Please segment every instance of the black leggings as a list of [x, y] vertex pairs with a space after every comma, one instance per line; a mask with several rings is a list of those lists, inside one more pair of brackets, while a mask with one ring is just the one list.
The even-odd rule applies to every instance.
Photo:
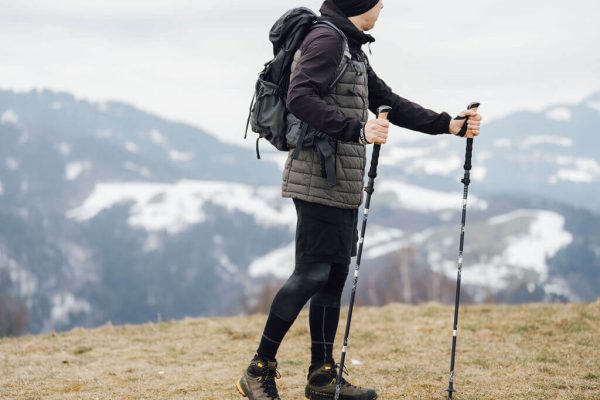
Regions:
[[293, 273], [277, 293], [272, 303], [269, 314], [257, 352], [259, 356], [274, 359], [281, 342], [303, 307], [310, 298], [309, 319], [311, 338], [311, 363], [315, 365], [333, 361], [332, 354], [333, 344], [339, 320], [341, 297], [349, 269], [349, 264], [310, 263], [312, 264], [297, 264]]
[[348, 264], [337, 264], [316, 263], [312, 264], [297, 264], [293, 273], [276, 295], [271, 306], [271, 311], [280, 318], [286, 321], [293, 322], [297, 317], [303, 306], [311, 299], [311, 305], [318, 305], [332, 307], [340, 307], [340, 300], [349, 269]]

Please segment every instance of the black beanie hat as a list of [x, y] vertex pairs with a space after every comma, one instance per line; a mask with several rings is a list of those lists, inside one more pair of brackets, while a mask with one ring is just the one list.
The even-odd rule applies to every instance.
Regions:
[[359, 15], [364, 13], [368, 11], [374, 7], [379, 3], [379, 0], [332, 0], [344, 14], [346, 17], [350, 17]]

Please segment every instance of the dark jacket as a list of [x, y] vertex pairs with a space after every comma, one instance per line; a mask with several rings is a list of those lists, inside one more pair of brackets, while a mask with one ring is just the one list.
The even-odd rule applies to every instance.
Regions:
[[[327, 104], [322, 97], [333, 80], [343, 55], [343, 42], [339, 34], [327, 27], [319, 27], [309, 32], [301, 47], [303, 62], [296, 66], [297, 71], [290, 82], [287, 98], [287, 106], [288, 110], [311, 126], [329, 135], [335, 139], [350, 142], [357, 142], [362, 123], [355, 119], [345, 116], [337, 107]], [[447, 133], [451, 117], [447, 112], [437, 113], [399, 96], [378, 77], [367, 61], [369, 100], [369, 108], [374, 114], [380, 105], [388, 105], [392, 107], [389, 117], [390, 122], [401, 127], [433, 135]], [[328, 19], [344, 32], [347, 37], [351, 53], [360, 57], [367, 58], [360, 48], [364, 44], [374, 42], [373, 37], [358, 30], [331, 0], [326, 0], [320, 9], [323, 19]]]

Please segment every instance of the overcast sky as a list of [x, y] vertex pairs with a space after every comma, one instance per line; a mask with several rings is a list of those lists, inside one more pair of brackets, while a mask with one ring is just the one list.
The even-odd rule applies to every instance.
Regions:
[[[45, 88], [70, 92], [79, 97], [94, 100], [121, 100], [169, 118], [192, 123], [228, 141], [240, 144], [255, 79], [263, 64], [272, 55], [267, 32], [277, 17], [290, 8], [303, 5], [318, 11], [320, 0], [129, 0], [84, 1], [80, 0], [0, 0], [0, 88], [22, 90]], [[482, 101], [481, 113], [489, 120], [518, 109], [540, 109], [550, 104], [576, 102], [600, 88], [600, 0], [487, 0], [480, 2], [457, 0], [384, 0], [385, 6], [377, 26], [371, 33], [376, 37], [370, 58], [376, 72], [400, 95], [437, 111], [460, 112], [470, 100]]]

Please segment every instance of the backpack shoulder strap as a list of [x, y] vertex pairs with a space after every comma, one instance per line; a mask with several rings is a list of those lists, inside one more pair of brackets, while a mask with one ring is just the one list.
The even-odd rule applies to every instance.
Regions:
[[343, 39], [344, 53], [344, 57], [352, 58], [351, 57], [347, 38], [343, 31], [339, 29], [336, 25], [331, 22], [327, 20], [318, 20], [313, 23], [312, 29], [318, 26], [327, 26], [331, 28], [337, 32], [341, 37]]
[[314, 22], [312, 27], [313, 29], [318, 26], [326, 26], [334, 30], [339, 34], [343, 41], [343, 55], [341, 59], [338, 67], [336, 71], [335, 77], [333, 81], [328, 88], [331, 89], [339, 80], [345, 71], [348, 63], [352, 58], [349, 47], [347, 38], [343, 31], [339, 29], [336, 25], [331, 22], [327, 20], [318, 20]]

